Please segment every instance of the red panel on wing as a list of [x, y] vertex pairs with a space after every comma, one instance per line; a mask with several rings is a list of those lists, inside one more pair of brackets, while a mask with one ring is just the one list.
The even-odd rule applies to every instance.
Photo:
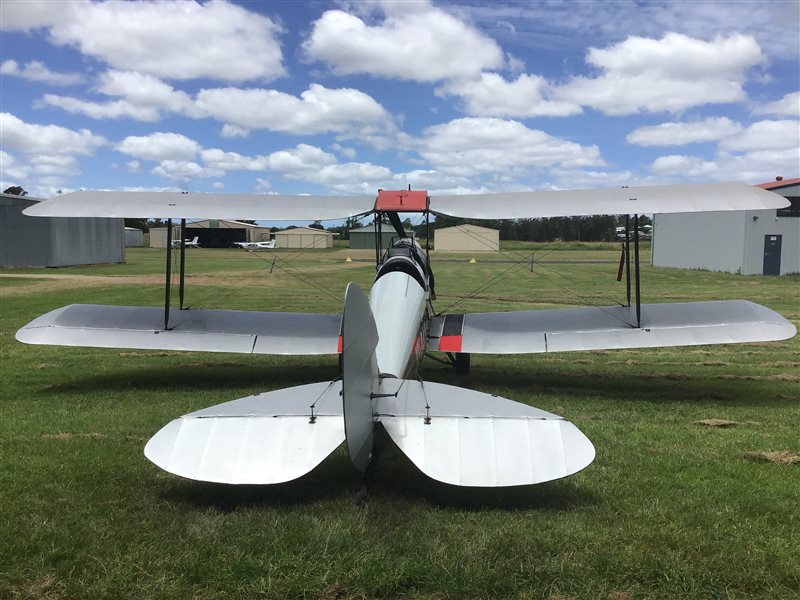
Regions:
[[338, 335], [338, 340], [337, 353], [342, 353], [343, 341], [342, 335]]
[[461, 352], [463, 336], [459, 335], [453, 335], [451, 336], [443, 336], [439, 338], [439, 343], [438, 350], [445, 352]]
[[380, 190], [375, 205], [375, 209], [379, 211], [404, 212], [422, 212], [428, 210], [428, 198], [427, 191], [417, 190], [412, 191], [406, 190]]

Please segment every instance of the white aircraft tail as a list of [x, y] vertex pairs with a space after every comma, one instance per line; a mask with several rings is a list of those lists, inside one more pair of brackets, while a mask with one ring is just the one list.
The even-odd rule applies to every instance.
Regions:
[[232, 484], [271, 484], [289, 481], [310, 472], [345, 440], [352, 463], [364, 473], [370, 460], [375, 422], [380, 422], [393, 440], [421, 471], [433, 479], [460, 486], [498, 487], [535, 484], [572, 475], [592, 463], [596, 452], [590, 441], [574, 425], [557, 415], [492, 395], [436, 383], [379, 377], [374, 351], [379, 338], [367, 297], [352, 282], [346, 290], [342, 332], [342, 379], [329, 383], [315, 383], [251, 396], [185, 415], [169, 423], [148, 442], [144, 455], [164, 470], [191, 479]]

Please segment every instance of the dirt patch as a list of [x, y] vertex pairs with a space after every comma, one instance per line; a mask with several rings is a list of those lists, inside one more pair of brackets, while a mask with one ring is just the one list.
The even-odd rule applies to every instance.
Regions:
[[97, 439], [106, 437], [105, 434], [95, 432], [81, 433], [76, 433], [63, 432], [55, 434], [43, 434], [42, 438], [60, 441], [67, 441], [82, 438]]
[[769, 376], [768, 375], [767, 379], [772, 380], [781, 381], [800, 382], [800, 374], [794, 373], [783, 373]]
[[66, 597], [64, 590], [64, 584], [51, 574], [47, 574], [35, 580], [24, 582], [11, 589], [11, 598], [39, 598], [47, 600], [54, 600]]
[[800, 464], [800, 453], [784, 450], [782, 451], [755, 451], [745, 453], [745, 457], [758, 462], [766, 462], [774, 464], [787, 465], [793, 465]]
[[715, 361], [711, 360], [713, 361], [705, 361], [701, 364], [704, 366], [729, 366], [730, 363], [722, 361]]
[[714, 418], [706, 419], [695, 421], [694, 420], [694, 424], [697, 425], [709, 427], [724, 428], [733, 427], [739, 424], [738, 422], [730, 420]]
[[186, 352], [121, 352], [118, 356], [125, 357], [153, 357], [176, 356], [180, 356], [190, 354]]
[[42, 363], [35, 365], [34, 368], [39, 369], [44, 369], [51, 368], [59, 366], [54, 364], [48, 363]]

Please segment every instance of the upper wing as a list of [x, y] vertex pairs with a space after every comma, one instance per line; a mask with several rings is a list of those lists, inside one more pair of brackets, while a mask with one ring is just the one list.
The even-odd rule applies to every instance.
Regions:
[[39, 317], [19, 330], [15, 337], [23, 343], [77, 346], [222, 352], [257, 354], [311, 355], [339, 353], [340, 314], [273, 313], [220, 310], [170, 310], [170, 330], [164, 330], [164, 308], [91, 305], [75, 304], [58, 309]]
[[596, 307], [437, 316], [431, 323], [429, 349], [450, 352], [504, 354], [697, 345], [780, 340], [790, 338], [796, 334], [795, 326], [777, 313], [763, 306], [743, 300], [641, 305], [641, 328], [636, 327], [635, 307]]
[[629, 214], [670, 213], [767, 209], [789, 207], [789, 203], [784, 197], [744, 183], [652, 186], [588, 190], [563, 190], [431, 197], [430, 210], [436, 213], [475, 219], [504, 219]]
[[[591, 190], [562, 190], [431, 197], [429, 207], [435, 213], [479, 219], [529, 218], [607, 214], [633, 214], [764, 209], [781, 208], [790, 205], [785, 198], [763, 189], [743, 184], [699, 184], [655, 186]], [[370, 212], [375, 208], [376, 196], [291, 196], [287, 195], [101, 191], [78, 191], [40, 202], [24, 210], [24, 214], [32, 216], [68, 217], [252, 219], [261, 220], [316, 220], [339, 219]]]
[[243, 194], [223, 194], [209, 193], [98, 191], [77, 191], [37, 203], [22, 212], [30, 216], [69, 217], [158, 218], [248, 219], [263, 220], [320, 220], [344, 218], [369, 212], [374, 208], [375, 196], [318, 196]]

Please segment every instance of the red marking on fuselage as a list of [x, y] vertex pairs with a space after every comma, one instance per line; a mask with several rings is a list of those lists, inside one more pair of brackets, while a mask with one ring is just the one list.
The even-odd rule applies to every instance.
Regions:
[[461, 352], [462, 346], [463, 336], [459, 335], [454, 336], [444, 336], [440, 337], [439, 342], [439, 351], [452, 352]]
[[418, 190], [411, 191], [407, 190], [380, 190], [375, 205], [375, 210], [379, 211], [402, 212], [423, 212], [428, 210], [428, 196], [426, 191]]
[[339, 335], [338, 338], [337, 353], [341, 353], [343, 348], [343, 340], [342, 335]]

